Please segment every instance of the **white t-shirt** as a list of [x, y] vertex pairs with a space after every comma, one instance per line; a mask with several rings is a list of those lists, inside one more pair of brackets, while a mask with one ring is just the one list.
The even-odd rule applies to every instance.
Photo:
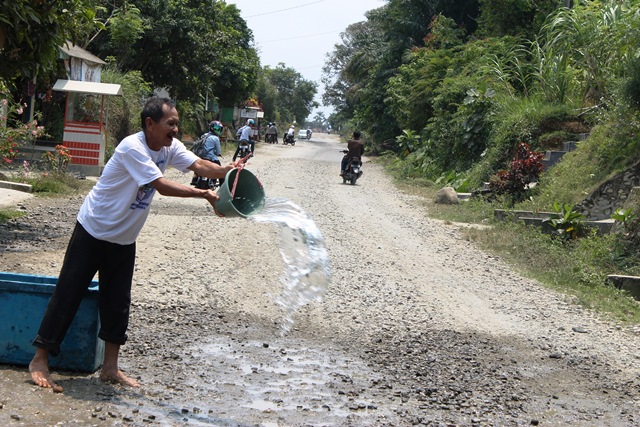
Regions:
[[240, 141], [245, 140], [249, 141], [251, 139], [252, 131], [251, 127], [248, 125], [246, 125], [241, 128]]
[[187, 149], [181, 141], [174, 139], [170, 147], [163, 147], [157, 152], [148, 147], [143, 131], [124, 138], [106, 165], [98, 181], [85, 199], [76, 219], [93, 238], [123, 245], [134, 243], [148, 216], [150, 204], [156, 192], [151, 182], [162, 177], [168, 165], [187, 173], [188, 167], [199, 158]]
[[289, 127], [288, 134], [289, 135], [294, 135], [295, 132], [293, 127], [291, 127], [290, 129]]

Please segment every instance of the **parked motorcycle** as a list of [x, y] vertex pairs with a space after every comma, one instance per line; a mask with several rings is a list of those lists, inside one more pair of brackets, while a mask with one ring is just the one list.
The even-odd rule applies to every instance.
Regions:
[[293, 135], [289, 135], [288, 133], [285, 133], [283, 140], [283, 144], [285, 145], [290, 144], [293, 146], [295, 146], [295, 139]]
[[276, 134], [266, 134], [265, 137], [265, 142], [274, 144], [273, 143], [277, 144], [278, 143]]
[[[342, 177], [343, 179], [343, 184], [348, 182], [352, 185], [355, 185], [357, 180], [361, 177], [363, 173], [362, 168], [362, 162], [360, 157], [353, 157], [347, 165], [346, 171]], [[348, 150], [343, 150], [343, 153], [348, 153]]]

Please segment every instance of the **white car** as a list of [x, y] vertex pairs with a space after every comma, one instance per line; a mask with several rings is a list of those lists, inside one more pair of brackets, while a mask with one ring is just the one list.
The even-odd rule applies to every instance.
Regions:
[[311, 137], [312, 131], [309, 129], [301, 129], [298, 133], [298, 139], [310, 139]]

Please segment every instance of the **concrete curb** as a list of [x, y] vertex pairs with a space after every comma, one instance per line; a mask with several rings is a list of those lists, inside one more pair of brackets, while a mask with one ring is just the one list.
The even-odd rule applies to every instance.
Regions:
[[0, 181], [0, 188], [4, 188], [28, 193], [32, 193], [32, 186], [28, 184], [19, 183], [7, 181]]

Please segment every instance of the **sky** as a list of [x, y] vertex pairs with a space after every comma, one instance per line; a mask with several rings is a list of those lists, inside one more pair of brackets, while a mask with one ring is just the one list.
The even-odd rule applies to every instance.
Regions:
[[[316, 101], [322, 105], [321, 96], [324, 89], [321, 82], [322, 69], [327, 54], [334, 50], [334, 45], [341, 42], [340, 34], [351, 24], [365, 20], [364, 12], [384, 6], [385, 0], [226, 0], [226, 4], [235, 4], [240, 11], [243, 18], [253, 33], [255, 44], [259, 54], [261, 65], [274, 68], [281, 62], [299, 72], [304, 79], [316, 82], [319, 86]], [[327, 117], [331, 112], [331, 107], [321, 107], [310, 114], [312, 120], [317, 111], [323, 111]]]

